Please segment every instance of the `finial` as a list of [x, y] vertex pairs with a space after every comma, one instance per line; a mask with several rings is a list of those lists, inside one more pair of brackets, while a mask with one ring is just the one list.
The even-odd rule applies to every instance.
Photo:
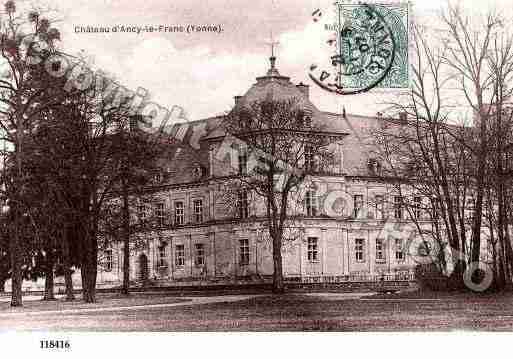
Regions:
[[275, 49], [275, 45], [277, 45], [280, 43], [276, 41], [274, 41], [273, 32], [271, 28], [270, 35], [271, 55], [269, 59], [270, 60], [270, 64], [271, 66], [269, 72], [268, 70], [268, 75], [279, 75], [277, 72], [275, 65], [276, 63]]
[[274, 70], [275, 68], [276, 57], [274, 55], [269, 58], [271, 66], [271, 70]]

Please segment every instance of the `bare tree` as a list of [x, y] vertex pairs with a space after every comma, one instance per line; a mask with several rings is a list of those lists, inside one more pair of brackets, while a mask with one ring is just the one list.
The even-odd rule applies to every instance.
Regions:
[[[468, 263], [473, 270], [480, 267], [482, 243], [481, 237], [485, 229], [497, 234], [499, 267], [498, 285], [502, 287], [506, 278], [502, 272], [507, 269], [508, 257], [511, 252], [505, 202], [507, 194], [505, 188], [506, 151], [507, 139], [511, 137], [511, 112], [505, 110], [512, 91], [507, 85], [510, 81], [513, 62], [511, 42], [513, 38], [507, 30], [501, 16], [491, 13], [484, 17], [476, 18], [465, 14], [460, 8], [450, 6], [441, 18], [442, 28], [437, 31], [417, 24], [413, 30], [414, 57], [412, 61], [413, 87], [407, 97], [392, 105], [394, 116], [403, 113], [401, 121], [383, 126], [377, 130], [378, 147], [389, 170], [410, 188], [428, 197], [434, 214], [432, 224], [440, 227], [434, 232], [442, 235], [441, 241], [447, 240], [452, 254], [453, 274], [461, 284]], [[497, 215], [487, 215], [488, 219], [497, 218], [496, 225], [484, 226], [486, 196], [492, 196], [488, 209], [497, 208]], [[475, 119], [463, 118], [455, 109], [462, 107], [470, 109]]]
[[[320, 124], [313, 122], [310, 113], [301, 107], [298, 99], [278, 100], [269, 95], [264, 99], [245, 105], [238, 105], [226, 117], [224, 124], [229, 136], [234, 138], [232, 145], [238, 151], [240, 159], [238, 169], [239, 176], [234, 180], [240, 186], [234, 185], [235, 188], [247, 189], [255, 193], [257, 198], [262, 200], [265, 211], [264, 217], [272, 243], [273, 265], [273, 291], [281, 294], [284, 290], [282, 256], [282, 249], [285, 232], [290, 225], [294, 215], [291, 210], [292, 197], [309, 177], [322, 174], [328, 167], [332, 154], [328, 150], [328, 145], [339, 139], [341, 135], [323, 131]], [[241, 211], [240, 205], [245, 199], [241, 198], [236, 210]], [[239, 217], [244, 217], [243, 212]]]

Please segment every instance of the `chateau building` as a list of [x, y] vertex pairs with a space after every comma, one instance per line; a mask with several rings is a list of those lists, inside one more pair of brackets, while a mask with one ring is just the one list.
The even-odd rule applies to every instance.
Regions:
[[[387, 280], [411, 280], [415, 261], [408, 253], [410, 243], [418, 229], [408, 219], [412, 212], [405, 209], [403, 197], [396, 193], [393, 185], [379, 178], [380, 163], [372, 155], [372, 141], [367, 140], [369, 130], [384, 120], [381, 116], [371, 117], [323, 112], [310, 101], [308, 85], [293, 84], [289, 78], [280, 74], [275, 66], [275, 59], [271, 57], [271, 67], [265, 75], [258, 78], [243, 96], [235, 96], [235, 104], [251, 103], [269, 96], [281, 100], [295, 98], [306, 109], [313, 122], [322, 124], [328, 131], [337, 135], [337, 141], [330, 145], [334, 160], [328, 172], [309, 178], [304, 185], [304, 196], [293, 211], [298, 215], [286, 233], [282, 252], [284, 275], [289, 282], [333, 282]], [[156, 174], [152, 187], [152, 201], [141, 201], [137, 206], [133, 220], [139, 221], [152, 216], [159, 222], [159, 229], [143, 233], [131, 252], [131, 279], [137, 283], [151, 282], [157, 285], [221, 283], [239, 281], [269, 281], [273, 273], [272, 244], [264, 222], [265, 208], [253, 192], [240, 190], [230, 199], [223, 194], [231, 177], [246, 174], [249, 160], [242, 150], [225, 145], [227, 135], [222, 126], [223, 117], [218, 116], [184, 124], [177, 124], [167, 130], [177, 142], [162, 160], [162, 171]], [[122, 244], [115, 243], [101, 253], [98, 281], [100, 285], [118, 285], [122, 280]], [[419, 208], [412, 213], [429, 225], [429, 215], [421, 210], [422, 196], [410, 195]], [[331, 212], [338, 204], [342, 204], [334, 216]]]

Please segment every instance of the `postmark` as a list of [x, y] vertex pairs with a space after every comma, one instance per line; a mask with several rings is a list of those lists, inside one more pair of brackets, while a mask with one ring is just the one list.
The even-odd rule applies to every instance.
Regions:
[[[343, 95], [349, 95], [367, 92], [373, 88], [392, 89], [400, 89], [407, 88], [409, 84], [408, 45], [408, 3], [390, 4], [350, 3], [338, 1], [335, 5], [335, 20], [329, 23], [323, 23], [329, 39], [322, 44], [328, 47], [329, 58], [327, 64], [313, 63], [309, 69], [309, 77], [320, 87], [328, 91]], [[312, 14], [315, 22], [319, 22], [319, 10]]]

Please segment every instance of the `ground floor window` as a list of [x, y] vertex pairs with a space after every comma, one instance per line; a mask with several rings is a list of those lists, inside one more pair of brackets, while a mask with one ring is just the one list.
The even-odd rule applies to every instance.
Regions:
[[307, 253], [308, 261], [313, 262], [319, 261], [318, 260], [318, 238], [314, 237], [310, 237], [308, 238], [307, 247]]
[[396, 238], [395, 241], [395, 257], [397, 261], [403, 261], [404, 259], [403, 240], [398, 238]]
[[196, 243], [198, 244], [195, 244], [195, 265], [198, 266], [203, 266], [205, 263], [205, 259], [204, 244], [200, 243]]
[[401, 196], [395, 196], [394, 199], [394, 218], [397, 219], [403, 219], [403, 197]]
[[423, 218], [422, 217], [422, 197], [418, 196], [415, 196], [414, 199], [414, 218], [419, 219]]
[[380, 238], [377, 238], [376, 241], [376, 262], [384, 262], [386, 261], [385, 250], [384, 239]]
[[365, 261], [364, 250], [365, 244], [365, 240], [363, 239], [355, 239], [355, 258], [357, 262], [363, 262]]
[[112, 249], [107, 249], [104, 254], [105, 256], [104, 265], [104, 269], [107, 273], [108, 272], [112, 271], [113, 265], [113, 253]]
[[248, 239], [243, 239], [239, 240], [239, 254], [240, 252], [239, 260], [239, 264], [242, 265], [248, 265], [249, 263], [250, 254], [249, 241]]
[[158, 251], [157, 266], [160, 267], [167, 267], [167, 258], [166, 244], [162, 244], [158, 247]]
[[181, 245], [176, 245], [175, 250], [175, 265], [178, 267], [183, 267], [185, 264], [185, 249], [183, 244], [179, 244]]

